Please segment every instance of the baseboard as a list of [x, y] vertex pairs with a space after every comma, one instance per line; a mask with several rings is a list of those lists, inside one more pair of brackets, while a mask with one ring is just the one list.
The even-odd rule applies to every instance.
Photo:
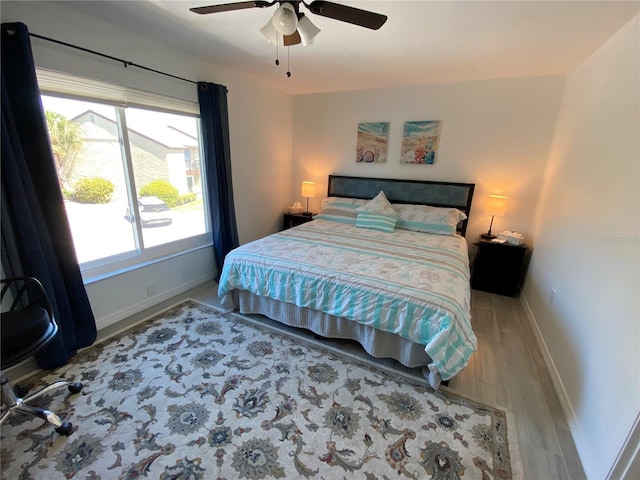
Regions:
[[534, 315], [523, 291], [520, 292], [520, 300], [524, 310], [531, 324], [543, 357], [544, 362], [550, 375], [553, 387], [555, 391], [566, 419], [587, 478], [595, 478], [594, 474], [595, 468], [588, 453], [587, 444], [573, 407], [561, 378]]
[[115, 312], [96, 320], [96, 324], [98, 331], [112, 325], [136, 314], [161, 302], [169, 299], [175, 296], [185, 292], [197, 286], [214, 279], [213, 272], [193, 279], [188, 282], [183, 283], [173, 288], [147, 298], [142, 301]]
[[24, 361], [5, 370], [3, 373], [14, 385], [42, 370], [38, 366], [36, 361], [34, 357], [30, 357]]
[[640, 468], [640, 412], [636, 417], [634, 424], [618, 456], [606, 478], [608, 480], [631, 479], [637, 479]]

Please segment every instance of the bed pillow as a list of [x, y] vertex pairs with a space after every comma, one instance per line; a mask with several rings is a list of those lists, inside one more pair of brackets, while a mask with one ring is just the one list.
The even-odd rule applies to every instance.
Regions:
[[357, 214], [356, 210], [357, 208], [366, 204], [368, 200], [339, 197], [329, 197], [322, 200], [322, 212], [314, 217], [316, 219], [322, 219], [355, 225]]
[[356, 227], [372, 229], [390, 233], [394, 231], [396, 223], [398, 219], [398, 215], [395, 209], [388, 201], [382, 190], [378, 195], [363, 206], [357, 208]]
[[424, 205], [396, 204], [394, 206], [398, 214], [398, 221], [395, 228], [444, 235], [455, 235], [457, 230], [457, 224], [468, 217], [461, 211], [454, 208], [427, 206]]

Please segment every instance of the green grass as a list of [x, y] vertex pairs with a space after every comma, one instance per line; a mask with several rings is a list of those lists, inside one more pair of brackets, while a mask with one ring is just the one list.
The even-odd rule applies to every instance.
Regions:
[[187, 203], [173, 208], [170, 210], [175, 211], [185, 211], [202, 210], [203, 208], [203, 200], [200, 198], [192, 202]]

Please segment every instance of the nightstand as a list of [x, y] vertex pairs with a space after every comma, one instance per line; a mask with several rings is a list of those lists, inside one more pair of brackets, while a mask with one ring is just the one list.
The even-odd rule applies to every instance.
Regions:
[[471, 286], [475, 289], [512, 297], [517, 295], [519, 285], [524, 275], [525, 258], [528, 250], [526, 245], [515, 246], [505, 243], [501, 244], [481, 239], [475, 245], [477, 249], [476, 257], [472, 267]]
[[306, 215], [294, 213], [284, 213], [283, 220], [283, 230], [303, 224], [312, 220], [313, 216]]

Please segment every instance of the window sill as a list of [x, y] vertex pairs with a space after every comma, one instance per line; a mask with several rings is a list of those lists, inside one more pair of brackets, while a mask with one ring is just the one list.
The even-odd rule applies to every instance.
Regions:
[[204, 249], [212, 247], [213, 243], [209, 242], [209, 243], [189, 248], [150, 259], [136, 261], [123, 267], [112, 270], [108, 272], [88, 276], [86, 272], [82, 272], [84, 285], [89, 285], [107, 279], [121, 275], [155, 264], [159, 263]]

